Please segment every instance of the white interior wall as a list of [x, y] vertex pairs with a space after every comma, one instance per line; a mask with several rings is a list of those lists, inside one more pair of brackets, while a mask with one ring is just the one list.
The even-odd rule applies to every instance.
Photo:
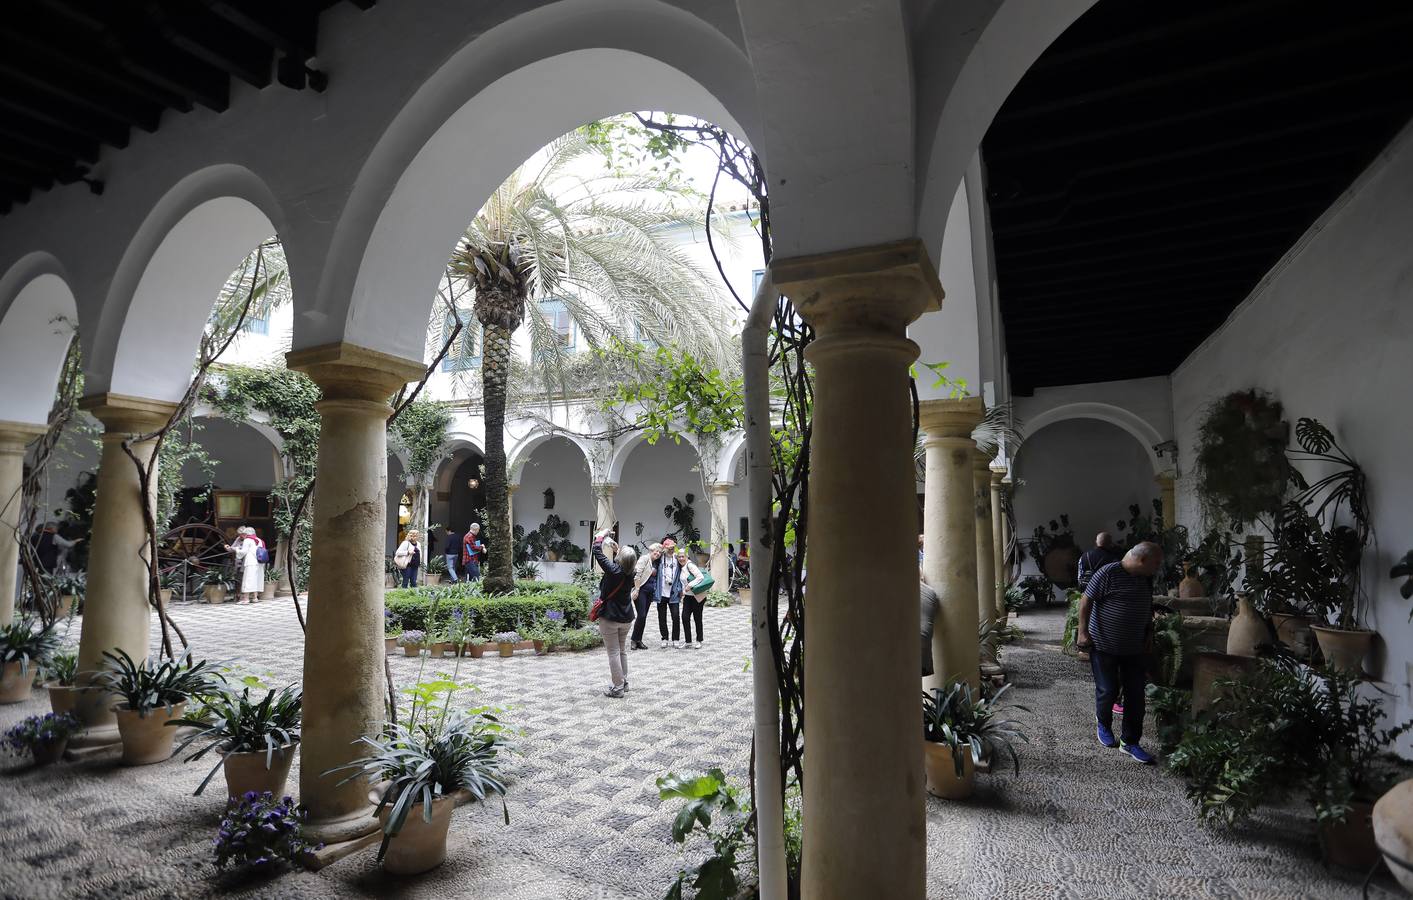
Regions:
[[[196, 417], [195, 422], [198, 427], [193, 433], [196, 441], [216, 463], [209, 478], [219, 489], [241, 491], [269, 491], [275, 482], [276, 472], [274, 449], [269, 440], [249, 426], [222, 418]], [[183, 486], [194, 486], [206, 483], [208, 476], [196, 461], [188, 461], [182, 468]]]
[[1079, 547], [1091, 546], [1095, 535], [1102, 530], [1113, 531], [1119, 518], [1128, 519], [1128, 507], [1136, 502], [1145, 513], [1151, 509], [1151, 501], [1159, 495], [1152, 468], [1145, 450], [1131, 435], [1113, 424], [1091, 419], [1072, 419], [1054, 423], [1029, 436], [1014, 461], [1013, 477], [1025, 482], [1015, 487], [1014, 500], [1018, 531], [1021, 539], [1028, 539], [1034, 528], [1067, 513]]
[[[587, 551], [592, 534], [588, 526], [580, 526], [579, 521], [593, 521], [595, 512], [586, 459], [579, 448], [566, 438], [553, 437], [536, 447], [522, 469], [520, 486], [514, 497], [514, 523], [529, 532], [541, 526], [551, 514], [557, 515], [571, 525], [569, 540]], [[545, 509], [545, 488], [554, 488], [555, 505], [552, 510]]]
[[642, 521], [644, 528], [641, 540], [645, 543], [659, 540], [674, 527], [662, 511], [675, 497], [685, 500], [686, 493], [694, 494], [695, 522], [705, 541], [709, 536], [708, 525], [710, 513], [708, 499], [704, 496], [700, 473], [694, 469], [698, 464], [695, 449], [688, 443], [674, 444], [670, 439], [662, 439], [655, 446], [641, 442], [631, 452], [625, 464], [621, 481], [615, 495], [615, 511], [620, 521], [620, 535], [630, 541], [635, 540], [635, 523]]
[[[1397, 722], [1413, 716], [1413, 626], [1408, 622], [1409, 607], [1387, 575], [1393, 563], [1413, 545], [1413, 471], [1408, 464], [1410, 429], [1405, 398], [1413, 377], [1413, 256], [1408, 239], [1413, 233], [1413, 137], [1407, 132], [1381, 156], [1342, 203], [1337, 203], [1240, 309], [1174, 372], [1172, 380], [1177, 439], [1189, 460], [1206, 404], [1230, 391], [1253, 387], [1269, 391], [1283, 403], [1289, 421], [1306, 415], [1322, 421], [1367, 472], [1378, 544], [1367, 551], [1364, 579], [1370, 597], [1367, 624], [1378, 631], [1372, 671], [1396, 697], [1390, 713]], [[1179, 521], [1191, 528], [1201, 527], [1191, 476], [1179, 478]], [[1403, 749], [1413, 748], [1413, 740], [1404, 737]]]
[[946, 232], [937, 263], [939, 277], [945, 294], [940, 310], [925, 313], [908, 328], [908, 336], [920, 346], [917, 383], [919, 396], [924, 400], [949, 397], [952, 391], [947, 387], [933, 388], [936, 378], [923, 364], [946, 362], [950, 365], [941, 373], [950, 379], [967, 381], [968, 395], [981, 396], [981, 376], [978, 313], [971, 227], [966, 186], [958, 184], [947, 220]]

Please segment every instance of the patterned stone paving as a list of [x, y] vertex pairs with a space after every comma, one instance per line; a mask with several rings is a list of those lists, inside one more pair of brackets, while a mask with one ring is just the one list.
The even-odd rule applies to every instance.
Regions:
[[[463, 807], [454, 816], [448, 863], [423, 877], [397, 882], [381, 873], [369, 850], [317, 873], [296, 872], [264, 884], [220, 879], [209, 861], [209, 843], [222, 806], [219, 791], [199, 798], [189, 796], [204, 771], [177, 761], [133, 769], [116, 766], [115, 754], [37, 771], [9, 759], [0, 760], [0, 898], [339, 897], [358, 896], [560, 898], [591, 900], [658, 898], [681, 862], [668, 837], [673, 809], [658, 802], [653, 780], [667, 770], [690, 771], [718, 765], [743, 778], [749, 754], [749, 629], [746, 609], [707, 610], [707, 649], [639, 651], [631, 656], [633, 690], [623, 702], [601, 697], [607, 671], [602, 651], [464, 661], [461, 676], [480, 686], [479, 702], [511, 707], [510, 718], [525, 731], [512, 771], [510, 826], [501, 823], [499, 805]], [[1006, 652], [1017, 701], [1034, 709], [1021, 777], [984, 777], [976, 799], [959, 805], [928, 800], [929, 897], [1111, 898], [1130, 897], [1336, 898], [1358, 896], [1355, 873], [1323, 870], [1307, 816], [1273, 814], [1232, 835], [1199, 829], [1178, 780], [1098, 749], [1086, 726], [1089, 683], [1085, 670], [1057, 652], [1062, 615], [1057, 611], [1024, 615], [1027, 642]], [[303, 639], [287, 600], [255, 606], [183, 607], [173, 613], [200, 654], [232, 660], [279, 683], [298, 679]], [[0, 708], [0, 726], [48, 707], [38, 692], [29, 703]], [[396, 655], [391, 664], [399, 685], [415, 681], [419, 661]]]

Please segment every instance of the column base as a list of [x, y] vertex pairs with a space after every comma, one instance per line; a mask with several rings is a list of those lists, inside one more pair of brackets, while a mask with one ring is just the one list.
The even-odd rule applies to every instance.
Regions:
[[68, 746], [75, 749], [96, 748], [101, 748], [121, 743], [121, 736], [115, 720], [114, 722], [94, 725], [77, 734], [73, 735], [69, 740]]
[[376, 846], [380, 843], [382, 835], [380, 829], [353, 839], [337, 842], [326, 842], [323, 847], [316, 851], [306, 852], [300, 860], [306, 868], [312, 871], [317, 871], [345, 857], [371, 846]]
[[329, 845], [354, 842], [371, 834], [376, 834], [382, 825], [374, 814], [375, 806], [371, 804], [363, 808], [340, 818], [325, 820], [311, 820], [304, 826], [304, 830], [311, 840]]

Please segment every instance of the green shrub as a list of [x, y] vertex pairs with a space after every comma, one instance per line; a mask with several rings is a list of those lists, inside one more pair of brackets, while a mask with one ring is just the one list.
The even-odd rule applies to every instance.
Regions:
[[591, 649], [601, 646], [603, 642], [601, 634], [596, 627], [587, 626], [582, 628], [564, 631], [559, 638], [559, 646], [571, 651], [579, 651]]
[[[546, 611], [557, 610], [564, 613], [563, 623], [566, 628], [578, 628], [586, 624], [589, 602], [587, 592], [575, 585], [539, 582], [517, 582], [515, 593], [487, 597], [478, 584], [390, 590], [386, 594], [385, 603], [391, 621], [402, 628], [444, 633], [449, 629], [454, 610], [460, 610], [476, 633], [485, 634], [517, 630], [543, 622]], [[434, 603], [436, 608], [432, 621], [428, 621]]]

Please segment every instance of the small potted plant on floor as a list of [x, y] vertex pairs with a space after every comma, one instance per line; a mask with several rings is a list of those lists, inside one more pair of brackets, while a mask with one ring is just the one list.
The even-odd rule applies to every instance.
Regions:
[[238, 694], [230, 690], [218, 690], [206, 699], [201, 715], [182, 718], [167, 723], [168, 727], [189, 726], [196, 730], [176, 749], [179, 754], [200, 739], [207, 744], [185, 759], [189, 763], [216, 749], [220, 759], [196, 788], [195, 795], [200, 795], [219, 769], [223, 769], [230, 799], [238, 799], [250, 792], [282, 795], [300, 735], [303, 697], [299, 688], [291, 685], [277, 691], [269, 689], [261, 699], [252, 699], [250, 686], [246, 686]]
[[385, 652], [390, 656], [398, 644], [398, 639], [403, 632], [402, 627], [391, 609], [384, 609], [384, 628]]
[[182, 567], [178, 567], [159, 575], [159, 592], [161, 601], [165, 605], [170, 604], [175, 596], [182, 600], [189, 599], [185, 596], [186, 586], [186, 573]]
[[490, 643], [490, 639], [486, 636], [481, 634], [473, 634], [468, 637], [468, 642], [466, 646], [466, 652], [471, 658], [476, 659], [482, 658], [486, 650], [486, 646]]
[[2, 742], [16, 754], [30, 753], [36, 766], [48, 765], [60, 759], [71, 735], [82, 729], [82, 724], [70, 713], [57, 714], [50, 713], [28, 717], [5, 732]]
[[545, 614], [545, 622], [543, 629], [545, 633], [544, 652], [554, 652], [561, 642], [564, 631], [564, 613], [560, 610], [547, 610]]
[[57, 714], [73, 712], [78, 696], [78, 690], [75, 686], [77, 671], [77, 655], [72, 653], [56, 653], [44, 666], [45, 687], [48, 693], [52, 710]]
[[446, 632], [446, 639], [450, 650], [458, 657], [465, 656], [474, 637], [473, 619], [460, 608], [453, 608]]
[[79, 571], [72, 571], [55, 576], [53, 580], [54, 589], [59, 596], [59, 604], [56, 612], [57, 618], [64, 619], [82, 610], [84, 598], [86, 593], [86, 573]]
[[0, 681], [0, 703], [17, 703], [28, 699], [36, 677], [60, 647], [60, 640], [52, 625], [45, 626], [35, 618], [21, 615], [15, 618], [10, 624], [0, 625]]
[[420, 656], [422, 650], [426, 648], [427, 633], [419, 629], [410, 629], [402, 632], [397, 639], [398, 645], [403, 648], [405, 656], [412, 657]]
[[444, 556], [440, 555], [432, 555], [427, 561], [425, 568], [425, 585], [430, 586], [440, 585], [443, 578], [447, 573], [447, 568]]
[[[923, 693], [923, 725], [924, 757], [928, 793], [944, 799], [965, 799], [973, 793], [976, 766], [986, 760], [994, 760], [1001, 752], [1008, 753], [1018, 776], [1019, 762], [1014, 743], [1029, 740], [1015, 721], [1004, 718], [997, 704], [1011, 686], [1006, 684], [990, 699], [980, 696], [965, 682], [953, 681], [943, 688]], [[1030, 711], [1025, 707], [1017, 705], [1012, 708]]]
[[299, 808], [289, 796], [277, 800], [278, 794], [252, 792], [240, 796], [239, 802], [229, 805], [220, 825], [214, 844], [215, 863], [219, 871], [231, 867], [256, 872], [275, 870], [288, 863], [299, 864], [307, 853], [321, 849], [323, 845], [310, 843], [302, 833], [307, 812]]
[[122, 761], [129, 765], [142, 765], [160, 762], [171, 757], [176, 730], [165, 726], [167, 721], [183, 717], [187, 700], [210, 689], [215, 676], [206, 661], [193, 662], [188, 652], [179, 658], [146, 659], [137, 663], [123, 649], [104, 652], [105, 668], [99, 674], [99, 684], [119, 700], [115, 708], [122, 745]]
[[492, 640], [497, 644], [499, 655], [502, 657], [510, 657], [514, 654], [515, 645], [521, 641], [520, 635], [515, 631], [498, 632]]
[[[359, 778], [380, 786], [374, 794], [383, 834], [377, 857], [387, 871], [396, 874], [418, 874], [436, 867], [445, 860], [447, 836], [456, 795], [462, 792], [477, 800], [505, 793], [498, 756], [502, 726], [493, 714], [484, 711], [460, 712], [450, 709], [455, 678], [444, 704], [416, 703], [417, 691], [407, 724], [390, 725], [379, 735], [360, 738], [370, 755], [323, 773], [348, 772], [340, 784]], [[502, 801], [505, 822], [509, 822], [508, 810]]]
[[752, 600], [749, 570], [736, 569], [730, 579], [730, 588], [735, 592], [738, 604], [750, 606]]
[[213, 568], [202, 575], [204, 602], [210, 604], [218, 604], [226, 602], [228, 594], [234, 587], [234, 582], [226, 570], [222, 568]]
[[265, 578], [260, 600], [267, 601], [275, 599], [283, 573], [272, 563], [265, 566]]
[[549, 638], [549, 631], [541, 625], [536, 625], [523, 626], [518, 633], [522, 641], [528, 641], [532, 643], [536, 655], [542, 655], [547, 652], [547, 642]]

